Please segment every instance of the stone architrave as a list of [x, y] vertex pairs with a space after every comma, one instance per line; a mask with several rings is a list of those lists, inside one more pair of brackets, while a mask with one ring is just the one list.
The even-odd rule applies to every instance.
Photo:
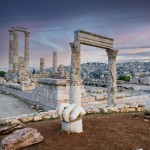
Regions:
[[108, 96], [107, 101], [107, 105], [114, 105], [116, 101], [116, 91], [117, 93], [116, 86], [116, 58], [118, 51], [119, 50], [107, 49], [106, 50], [108, 57], [108, 73], [107, 88], [107, 94]]
[[25, 36], [25, 47], [24, 54], [25, 66], [25, 70], [28, 71], [29, 69], [29, 36], [30, 32], [24, 32]]
[[45, 59], [44, 58], [40, 58], [40, 73], [42, 73], [43, 74], [45, 70]]
[[9, 30], [9, 72], [11, 73], [13, 70], [13, 54], [14, 40], [14, 31], [13, 30]]
[[14, 35], [14, 42], [13, 55], [13, 73], [18, 73], [19, 67], [19, 46], [18, 39], [18, 35], [16, 32]]
[[56, 74], [57, 70], [57, 52], [53, 52], [53, 70]]

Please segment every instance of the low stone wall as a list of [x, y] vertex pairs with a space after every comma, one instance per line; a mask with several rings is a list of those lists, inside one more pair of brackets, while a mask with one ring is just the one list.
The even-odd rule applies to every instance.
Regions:
[[[33, 104], [40, 107], [44, 110], [46, 111], [50, 109], [56, 109], [57, 105], [60, 103], [68, 102], [69, 100], [70, 91], [69, 80], [67, 79], [60, 79], [44, 78], [40, 78], [37, 85], [34, 90], [24, 91], [20, 88], [20, 85], [16, 83], [12, 83], [0, 84], [0, 89], [1, 91], [5, 91], [13, 95], [30, 104]], [[84, 87], [81, 86], [81, 93], [82, 97], [84, 97], [86, 93]]]
[[[149, 99], [149, 95], [142, 95], [129, 97], [125, 97], [125, 94], [124, 93], [120, 94], [122, 93], [118, 93], [118, 95], [116, 101], [117, 104], [123, 104], [130, 105], [134, 105], [135, 103], [145, 106], [145, 102]], [[83, 97], [81, 102], [82, 107], [89, 108], [87, 107], [92, 107], [92, 106], [96, 107], [100, 105], [102, 106], [106, 106], [107, 105], [107, 101], [104, 95], [99, 95], [98, 97], [93, 95], [90, 96], [84, 97]]]
[[21, 90], [8, 87], [1, 85], [0, 86], [0, 91], [9, 93], [14, 96], [32, 105], [34, 105], [38, 106], [38, 107], [43, 109], [44, 110], [48, 110], [53, 108], [49, 105], [51, 104], [48, 104], [46, 105], [40, 102], [36, 99], [34, 97], [33, 93], [29, 92], [25, 91], [27, 92], [23, 91], [21, 91]]
[[[0, 120], [0, 126], [16, 124], [26, 123], [33, 122], [41, 121], [45, 120], [56, 119], [58, 118], [58, 115], [56, 110], [50, 110], [46, 112], [42, 112], [34, 114], [26, 114], [19, 116], [14, 117], [10, 117], [4, 118]], [[86, 114], [105, 114], [120, 113], [137, 112], [144, 112], [144, 108], [146, 108], [142, 105], [138, 105], [138, 104], [134, 106], [132, 105], [116, 105], [115, 107], [99, 106], [96, 109], [95, 107], [85, 108], [86, 112]]]
[[34, 114], [26, 114], [18, 116], [4, 118], [0, 120], [0, 124], [1, 126], [6, 125], [20, 124], [23, 123], [35, 122], [44, 120], [48, 120], [58, 118], [58, 113], [57, 115], [56, 110], [50, 110], [46, 112], [42, 112]]

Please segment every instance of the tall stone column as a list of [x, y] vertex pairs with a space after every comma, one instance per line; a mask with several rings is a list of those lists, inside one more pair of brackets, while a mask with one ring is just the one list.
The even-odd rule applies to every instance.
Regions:
[[110, 105], [111, 106], [115, 104], [116, 100], [116, 91], [117, 93], [116, 84], [116, 58], [118, 51], [119, 50], [106, 49], [106, 50], [108, 57], [108, 73], [107, 88], [107, 105]]
[[30, 32], [24, 32], [25, 36], [25, 45], [24, 54], [25, 66], [25, 70], [28, 71], [29, 69], [29, 36]]
[[40, 73], [42, 73], [43, 74], [45, 70], [45, 59], [44, 58], [40, 58]]
[[[80, 43], [75, 42], [71, 42], [73, 43], [70, 43], [72, 53], [71, 56], [71, 71], [70, 88], [70, 104], [72, 104], [72, 105], [69, 109], [70, 109], [75, 103], [77, 107], [81, 107], [81, 86], [80, 88], [81, 84], [80, 69]], [[78, 118], [76, 121], [70, 122], [62, 122], [62, 130], [66, 131], [79, 133], [83, 132], [83, 129], [82, 118]], [[80, 113], [79, 111], [78, 113]]]
[[53, 52], [53, 70], [56, 74], [57, 70], [57, 52]]
[[13, 53], [14, 39], [14, 31], [13, 30], [9, 30], [9, 72], [10, 74], [13, 70]]
[[81, 105], [81, 93], [80, 89], [81, 83], [80, 71], [81, 73], [80, 64], [80, 58], [81, 60], [80, 51], [80, 43], [75, 42], [71, 42], [73, 43], [70, 43], [72, 53], [71, 56], [71, 74], [70, 83], [71, 81], [70, 86], [70, 103], [74, 103], [78, 105]]
[[13, 73], [17, 73], [19, 69], [19, 46], [18, 39], [18, 35], [16, 32], [14, 35], [14, 44], [13, 57]]

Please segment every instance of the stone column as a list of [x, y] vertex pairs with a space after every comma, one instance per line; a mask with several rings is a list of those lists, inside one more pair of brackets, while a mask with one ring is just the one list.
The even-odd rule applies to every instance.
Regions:
[[14, 38], [14, 31], [13, 30], [9, 30], [9, 71], [8, 71], [10, 74], [13, 70], [13, 52]]
[[45, 59], [44, 58], [40, 58], [40, 73], [42, 73], [43, 74], [45, 70]]
[[18, 35], [16, 32], [14, 35], [14, 45], [13, 58], [13, 73], [18, 73], [19, 67], [19, 46], [18, 39]]
[[56, 74], [57, 70], [57, 52], [53, 52], [53, 70]]
[[80, 64], [80, 58], [81, 60], [80, 51], [80, 43], [75, 42], [71, 42], [73, 43], [70, 43], [72, 53], [71, 56], [71, 71], [70, 86], [70, 103], [74, 103], [78, 105], [81, 105], [81, 92], [80, 90], [81, 82], [80, 71], [81, 73]]
[[25, 36], [25, 45], [24, 54], [25, 66], [25, 70], [28, 71], [29, 71], [29, 36], [30, 32], [24, 32]]
[[60, 64], [57, 70], [59, 74], [59, 76], [64, 76], [64, 68], [63, 64]]
[[117, 93], [116, 88], [116, 58], [118, 51], [119, 50], [106, 49], [106, 50], [108, 57], [108, 73], [107, 88], [107, 105], [113, 106], [115, 104], [116, 100], [116, 91]]
[[[72, 53], [71, 56], [71, 71], [70, 88], [70, 104], [74, 104], [73, 103], [77, 105], [81, 106], [81, 86], [80, 88], [81, 84], [80, 69], [80, 58], [81, 60], [80, 51], [80, 43], [75, 42], [71, 42], [73, 43], [70, 43]], [[62, 130], [67, 131], [75, 132], [78, 133], [83, 132], [82, 118], [81, 120], [81, 118], [77, 120], [72, 122], [66, 123], [68, 122], [62, 122]]]

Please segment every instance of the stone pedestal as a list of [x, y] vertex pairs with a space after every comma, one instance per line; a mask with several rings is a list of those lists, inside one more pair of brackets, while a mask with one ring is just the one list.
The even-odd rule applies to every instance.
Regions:
[[68, 123], [64, 122], [62, 122], [62, 130], [65, 131], [79, 133], [83, 132], [83, 130], [82, 119], [79, 119], [79, 120], [72, 122]]
[[107, 101], [107, 105], [111, 105], [110, 106], [115, 104], [116, 100], [116, 91], [117, 93], [116, 88], [116, 58], [118, 51], [116, 50], [108, 49], [106, 50], [108, 57], [108, 74], [107, 87], [108, 85], [107, 90], [107, 94], [108, 96]]

